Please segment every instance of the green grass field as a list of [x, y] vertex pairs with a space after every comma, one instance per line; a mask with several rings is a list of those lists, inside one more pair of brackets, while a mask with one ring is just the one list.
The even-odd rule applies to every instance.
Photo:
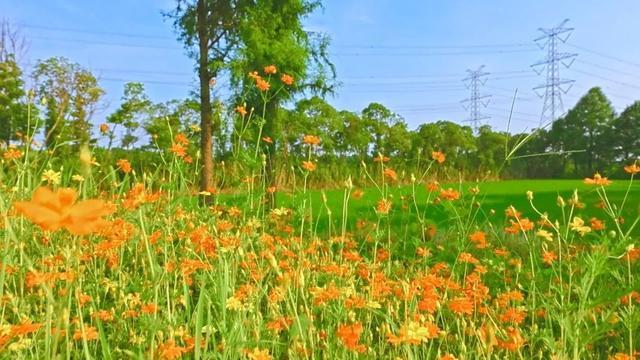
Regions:
[[[537, 221], [539, 217], [532, 208], [526, 195], [527, 191], [532, 191], [534, 195], [533, 203], [542, 213], [546, 212], [551, 220], [558, 219], [562, 214], [562, 209], [556, 204], [560, 195], [566, 203], [571, 197], [574, 191], [578, 189], [579, 201], [584, 207], [574, 209], [574, 214], [579, 214], [586, 219], [593, 217], [602, 219], [605, 215], [603, 210], [597, 207], [600, 199], [595, 187], [583, 184], [583, 180], [546, 180], [511, 180], [477, 183], [468, 182], [443, 184], [443, 188], [450, 187], [461, 192], [465, 200], [470, 200], [471, 196], [469, 189], [476, 186], [480, 191], [475, 200], [479, 203], [479, 210], [475, 215], [475, 222], [482, 223], [487, 221], [498, 227], [505, 223], [504, 211], [510, 206], [514, 206], [523, 216]], [[423, 185], [415, 185], [415, 206], [411, 199], [413, 192], [412, 185], [390, 186], [390, 194], [396, 206], [389, 217], [396, 231], [416, 224], [416, 205], [420, 212], [426, 214], [426, 219], [438, 227], [445, 227], [447, 223], [456, 220], [443, 204], [435, 205], [433, 201], [437, 194], [430, 194]], [[326, 208], [332, 209], [331, 227], [335, 229], [339, 226], [344, 203], [345, 189], [334, 189], [321, 191], [310, 191], [307, 195], [286, 193], [281, 195], [278, 200], [278, 206], [295, 208], [305, 196], [313, 209], [318, 232], [323, 233], [329, 228], [329, 216]], [[623, 198], [627, 198], [625, 205], [621, 212], [623, 218], [634, 221], [640, 213], [640, 183], [635, 182], [630, 186], [629, 180], [618, 180], [606, 188], [607, 197], [612, 204], [622, 204]], [[363, 188], [364, 195], [359, 199], [349, 199], [347, 227], [352, 228], [358, 220], [376, 220], [374, 208], [381, 195], [376, 187]], [[221, 197], [220, 202], [225, 205], [239, 205], [247, 199], [242, 195], [227, 195]], [[409, 207], [403, 211], [400, 207], [402, 203]], [[640, 234], [640, 227], [636, 227], [634, 234]], [[323, 200], [323, 193], [326, 198], [326, 204]]]

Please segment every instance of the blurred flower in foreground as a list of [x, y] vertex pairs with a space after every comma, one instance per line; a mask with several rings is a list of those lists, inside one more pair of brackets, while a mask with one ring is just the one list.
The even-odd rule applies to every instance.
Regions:
[[109, 204], [101, 200], [87, 200], [76, 203], [77, 195], [76, 191], [70, 188], [60, 189], [55, 192], [45, 187], [40, 187], [34, 191], [31, 201], [17, 202], [13, 205], [18, 213], [23, 215], [35, 224], [39, 226], [44, 230], [54, 231], [63, 228], [75, 235], [86, 235], [97, 231], [108, 222], [101, 218], [112, 213], [113, 209]]

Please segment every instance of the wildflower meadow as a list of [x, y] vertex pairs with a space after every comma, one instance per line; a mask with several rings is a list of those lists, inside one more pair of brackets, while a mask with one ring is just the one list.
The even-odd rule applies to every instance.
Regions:
[[[556, 141], [601, 93], [594, 89], [551, 130], [542, 128], [519, 134], [478, 130], [444, 122], [409, 133], [399, 118], [377, 103], [361, 115], [337, 111], [316, 97], [301, 100], [306, 90], [325, 91], [324, 74], [331, 73], [322, 42], [302, 30], [301, 20], [321, 3], [301, 0], [219, 1], [178, 1], [179, 6], [167, 14], [197, 67], [199, 90], [191, 100], [153, 104], [139, 83], [127, 83], [121, 106], [102, 121], [91, 112], [104, 92], [90, 73], [60, 57], [42, 61], [35, 68], [35, 88], [19, 83], [21, 107], [0, 107], [6, 137], [0, 143], [0, 359], [440, 359], [640, 359], [640, 154], [625, 140], [606, 148], [602, 139], [616, 139], [616, 126], [633, 117], [607, 117], [599, 126], [597, 142], [572, 143], [590, 134], [574, 132]], [[10, 56], [0, 66], [0, 76], [18, 68]], [[227, 99], [210, 92], [227, 86], [237, 91]], [[556, 175], [542, 179], [527, 175], [536, 168]], [[364, 119], [388, 119], [364, 123]]]

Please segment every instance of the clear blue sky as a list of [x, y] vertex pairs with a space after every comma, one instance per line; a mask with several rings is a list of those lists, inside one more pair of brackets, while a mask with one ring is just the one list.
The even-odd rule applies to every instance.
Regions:
[[[590, 86], [602, 86], [618, 112], [640, 96], [640, 50], [635, 41], [640, 35], [640, 0], [603, 1], [599, 0], [476, 1], [460, 0], [325, 0], [324, 7], [305, 22], [308, 29], [327, 33], [332, 38], [331, 57], [337, 68], [338, 79], [343, 85], [329, 101], [337, 108], [358, 111], [373, 101], [382, 103], [403, 116], [412, 128], [422, 123], [444, 119], [460, 122], [469, 116], [458, 102], [470, 95], [462, 80], [466, 69], [485, 65], [490, 74], [482, 92], [492, 95], [490, 104], [483, 112], [492, 117], [485, 122], [497, 129], [505, 129], [513, 90], [519, 88], [512, 128], [519, 130], [538, 126], [543, 101], [531, 89], [544, 81], [544, 75], [537, 76], [529, 66], [545, 57], [547, 52], [536, 47], [533, 39], [541, 35], [539, 27], [552, 27], [567, 17], [571, 19], [568, 25], [575, 28], [566, 45], [559, 51], [579, 53], [571, 69], [561, 69], [561, 77], [576, 80], [575, 85], [563, 99], [567, 110]], [[144, 82], [153, 101], [187, 97], [196, 84], [192, 61], [185, 54], [181, 44], [176, 41], [170, 22], [164, 20], [160, 11], [172, 8], [174, 0], [46, 0], [0, 0], [0, 16], [20, 25], [30, 44], [25, 66], [50, 56], [65, 56], [89, 68], [98, 74], [107, 93], [108, 106], [94, 117], [97, 124], [118, 105], [124, 81]]]

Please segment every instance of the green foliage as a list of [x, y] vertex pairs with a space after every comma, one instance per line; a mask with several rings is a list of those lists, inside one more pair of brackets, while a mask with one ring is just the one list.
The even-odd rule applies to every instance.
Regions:
[[58, 145], [66, 142], [78, 144], [88, 144], [91, 136], [90, 131], [91, 125], [90, 120], [104, 94], [104, 90], [99, 85], [96, 79], [90, 71], [62, 57], [55, 57], [40, 61], [36, 65], [33, 74], [38, 96], [44, 104], [45, 122], [45, 141], [47, 148], [51, 149]]
[[28, 119], [28, 111], [27, 98], [22, 77], [22, 73], [18, 65], [10, 55], [6, 60], [0, 63], [0, 142], [8, 143], [12, 140], [18, 139], [17, 133], [21, 133], [24, 136], [32, 136], [35, 130], [36, 122], [29, 124]]
[[112, 114], [107, 117], [107, 122], [114, 125], [111, 129], [109, 135], [109, 149], [115, 137], [116, 131], [118, 126], [124, 126], [125, 132], [121, 140], [121, 145], [125, 148], [129, 148], [140, 139], [135, 133], [140, 126], [144, 118], [148, 117], [152, 105], [145, 92], [143, 84], [135, 82], [125, 83], [124, 93], [120, 107]]

